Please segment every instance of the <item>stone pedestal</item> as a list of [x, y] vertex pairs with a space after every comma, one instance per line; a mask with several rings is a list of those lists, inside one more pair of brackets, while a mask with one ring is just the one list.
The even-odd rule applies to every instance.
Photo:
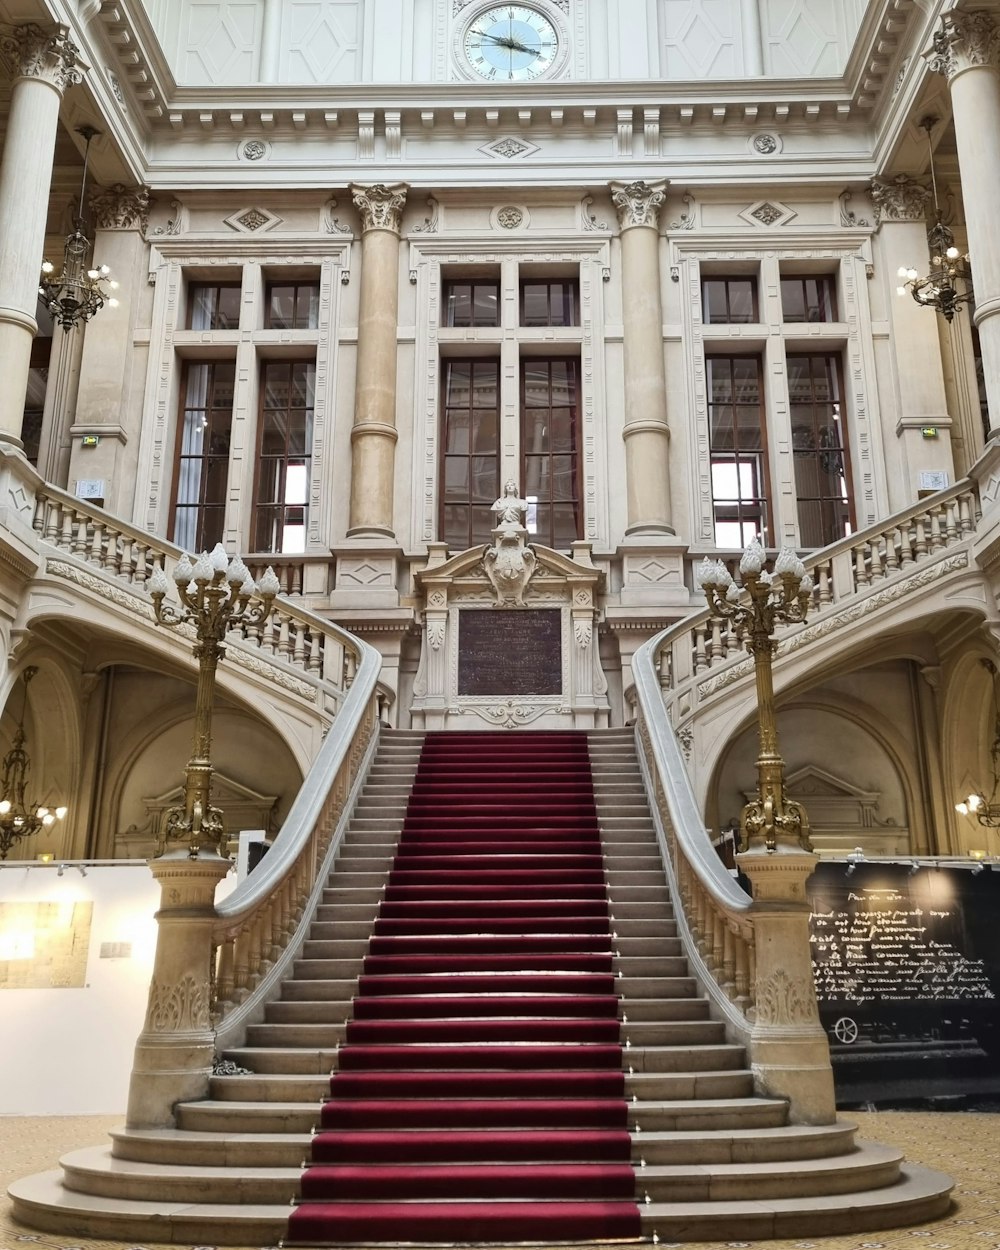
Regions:
[[393, 538], [393, 485], [395, 444], [398, 438], [395, 424], [397, 353], [399, 230], [407, 189], [401, 185], [376, 184], [369, 187], [352, 186], [353, 201], [362, 215], [363, 234], [354, 423], [352, 434], [352, 471], [348, 536], [368, 538]]
[[755, 988], [755, 1016], [751, 1031], [750, 1058], [757, 1093], [789, 1100], [789, 1119], [796, 1124], [830, 1124], [836, 1120], [835, 1092], [827, 1039], [819, 1019], [811, 961], [808, 902], [805, 886], [818, 861], [812, 853], [780, 847], [775, 852], [749, 851], [737, 856], [738, 865], [752, 883], [756, 965]]
[[625, 388], [624, 395], [625, 422], [623, 432], [625, 443], [628, 534], [672, 534], [669, 470], [669, 434], [666, 405], [666, 387], [660, 281], [658, 215], [665, 200], [665, 182], [650, 184], [639, 181], [628, 184], [611, 183], [612, 198], [618, 213], [621, 232]]
[[37, 328], [35, 316], [60, 103], [66, 87], [83, 79], [77, 49], [65, 27], [44, 30], [33, 24], [0, 29], [0, 50], [14, 77], [0, 172], [0, 359], [3, 363], [4, 382], [0, 390], [0, 440], [19, 446], [32, 343]]
[[204, 852], [193, 859], [186, 850], [177, 850], [150, 861], [150, 869], [161, 887], [161, 906], [157, 914], [158, 938], [144, 1026], [136, 1045], [127, 1106], [127, 1124], [129, 1128], [173, 1127], [176, 1102], [206, 1097], [215, 1051], [215, 1036], [211, 1018], [211, 991], [212, 929], [215, 918], [214, 898], [217, 885], [231, 868], [228, 859]]

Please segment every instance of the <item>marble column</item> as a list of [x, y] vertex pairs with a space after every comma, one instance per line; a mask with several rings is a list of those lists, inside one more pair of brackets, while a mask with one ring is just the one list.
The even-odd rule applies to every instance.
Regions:
[[78, 50], [63, 25], [45, 30], [31, 23], [0, 29], [0, 51], [12, 72], [13, 86], [0, 173], [0, 358], [3, 362], [4, 384], [0, 390], [0, 441], [19, 447], [32, 341], [37, 330], [35, 316], [60, 104], [66, 88], [83, 80]]
[[947, 77], [950, 89], [971, 265], [976, 297], [974, 320], [979, 329], [992, 436], [1000, 436], [1000, 233], [997, 229], [997, 207], [1000, 202], [1000, 46], [1000, 26], [992, 13], [978, 10], [946, 13], [929, 54], [931, 68]]
[[669, 441], [660, 282], [658, 216], [665, 199], [666, 182], [639, 182], [610, 184], [620, 226], [622, 278], [625, 382], [624, 387], [627, 518], [627, 534], [673, 534], [669, 478]]
[[[114, 306], [109, 303], [98, 313], [100, 330], [85, 336], [81, 362], [79, 396], [72, 426], [69, 479], [103, 480], [105, 508], [126, 516], [134, 503], [135, 483], [123, 462], [123, 450], [130, 436], [138, 436], [132, 387], [134, 376], [144, 377], [148, 348], [134, 345], [136, 305], [147, 293], [148, 249], [144, 236], [148, 221], [150, 194], [147, 188], [117, 184], [96, 190], [89, 200], [95, 229], [94, 265], [106, 264], [119, 285]], [[101, 440], [96, 447], [83, 448], [82, 438], [95, 435]]]
[[400, 223], [407, 189], [403, 184], [350, 187], [353, 200], [362, 217], [361, 280], [352, 454], [349, 537], [393, 538], [393, 494], [394, 452], [398, 436], [395, 424]]
[[[895, 424], [903, 460], [899, 494], [889, 501], [895, 511], [916, 501], [921, 471], [947, 471], [954, 481], [954, 470], [949, 433], [952, 422], [948, 412], [937, 315], [915, 302], [908, 292], [898, 293], [900, 268], [913, 267], [924, 273], [930, 266], [927, 213], [932, 201], [931, 189], [922, 182], [902, 173], [892, 178], [874, 179], [870, 189], [874, 206], [881, 270], [886, 276], [889, 319], [891, 324], [899, 407]], [[938, 429], [938, 438], [926, 439], [921, 432], [929, 426]]]

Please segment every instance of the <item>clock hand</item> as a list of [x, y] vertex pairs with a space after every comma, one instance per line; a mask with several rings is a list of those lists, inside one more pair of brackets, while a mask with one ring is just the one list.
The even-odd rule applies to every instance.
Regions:
[[537, 50], [529, 47], [510, 37], [499, 37], [484, 33], [481, 38], [489, 41], [499, 46], [512, 51], [517, 51], [529, 54], [535, 54]]

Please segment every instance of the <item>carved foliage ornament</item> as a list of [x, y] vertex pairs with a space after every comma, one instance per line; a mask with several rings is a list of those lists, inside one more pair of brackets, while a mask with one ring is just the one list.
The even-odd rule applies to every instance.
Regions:
[[1000, 67], [1000, 29], [990, 13], [981, 10], [969, 12], [952, 12], [942, 16], [942, 25], [934, 37], [931, 50], [927, 55], [929, 66], [934, 71], [945, 75], [950, 79], [963, 70], [983, 66]]
[[816, 1019], [815, 997], [811, 982], [800, 979], [794, 979], [783, 969], [777, 969], [762, 984], [758, 983], [755, 1000], [757, 1022], [762, 1024], [783, 1025], [808, 1024]]
[[156, 1033], [184, 1032], [206, 1030], [210, 1025], [208, 985], [189, 974], [172, 983], [167, 983], [154, 979], [151, 985], [147, 1011], [146, 1027], [148, 1031]]
[[68, 28], [60, 25], [53, 30], [45, 31], [31, 22], [24, 25], [0, 28], [0, 50], [14, 75], [19, 77], [44, 79], [61, 92], [82, 81], [84, 67], [79, 62], [80, 48], [68, 38]]
[[378, 183], [367, 187], [352, 185], [350, 189], [354, 203], [361, 215], [363, 231], [376, 230], [387, 230], [398, 234], [400, 230], [402, 212], [406, 201], [407, 187], [403, 184], [389, 185]]
[[620, 228], [624, 230], [631, 227], [646, 226], [657, 228], [659, 210], [665, 202], [666, 183], [661, 181], [651, 185], [640, 179], [628, 184], [618, 183], [611, 183], [611, 198], [618, 213]]
[[116, 184], [95, 193], [89, 201], [98, 228], [109, 230], [146, 230], [150, 204], [150, 191], [145, 187], [128, 188], [122, 184]]
[[905, 174], [898, 174], [892, 179], [873, 179], [870, 190], [875, 211], [876, 227], [885, 221], [906, 222], [924, 222], [927, 205], [931, 198], [931, 191], [927, 186]]

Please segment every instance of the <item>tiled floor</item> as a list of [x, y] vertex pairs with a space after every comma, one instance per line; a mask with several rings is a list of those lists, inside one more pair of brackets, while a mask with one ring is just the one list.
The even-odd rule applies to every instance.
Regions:
[[[926, 1225], [865, 1235], [765, 1243], [773, 1250], [1000, 1250], [1000, 1116], [984, 1114], [883, 1112], [851, 1114], [866, 1138], [902, 1148], [910, 1159], [950, 1174], [956, 1179], [955, 1207], [947, 1217]], [[0, 1189], [21, 1175], [54, 1167], [59, 1155], [71, 1149], [100, 1142], [106, 1131], [120, 1122], [120, 1117], [26, 1118], [0, 1117]], [[120, 1250], [124, 1243], [39, 1234], [13, 1223], [8, 1200], [0, 1199], [0, 1250], [78, 1250]], [[705, 1250], [744, 1247], [751, 1243], [734, 1241], [726, 1243], [697, 1243]]]

